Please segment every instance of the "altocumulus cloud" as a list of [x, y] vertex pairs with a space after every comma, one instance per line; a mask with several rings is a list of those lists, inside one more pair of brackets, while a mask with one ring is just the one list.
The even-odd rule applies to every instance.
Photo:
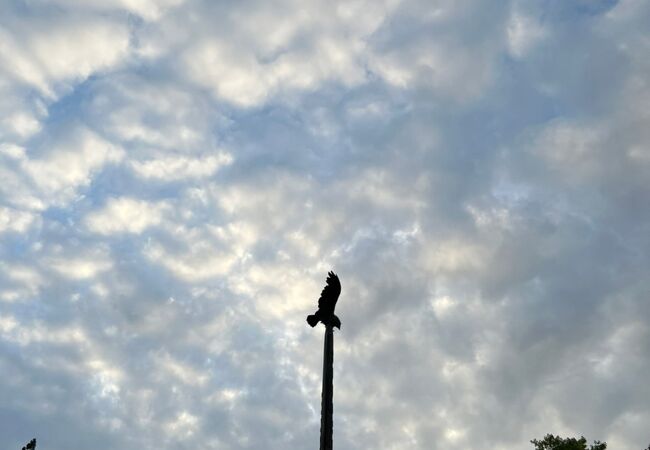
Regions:
[[641, 449], [648, 444], [650, 347], [650, 130], [649, 3], [641, 0], [502, 1], [436, 0], [217, 2], [194, 0], [7, 0], [0, 5], [0, 275], [0, 434], [3, 448], [18, 448], [34, 435], [48, 449], [259, 449], [314, 448], [318, 438], [322, 336], [304, 324], [329, 269], [334, 268], [343, 280], [335, 375], [335, 442], [339, 449], [521, 449], [546, 432], [587, 435], [621, 450]]

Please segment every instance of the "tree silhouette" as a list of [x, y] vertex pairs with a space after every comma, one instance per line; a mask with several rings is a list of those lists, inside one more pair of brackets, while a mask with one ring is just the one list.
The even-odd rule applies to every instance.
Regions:
[[572, 438], [562, 438], [548, 433], [542, 440], [538, 440], [534, 439], [530, 442], [535, 446], [535, 450], [604, 450], [608, 447], [605, 442], [596, 441], [588, 447], [587, 445], [587, 441], [582, 435], [580, 439]]
[[24, 446], [23, 445], [22, 450], [35, 450], [36, 448], [36, 440], [35, 438], [30, 441]]

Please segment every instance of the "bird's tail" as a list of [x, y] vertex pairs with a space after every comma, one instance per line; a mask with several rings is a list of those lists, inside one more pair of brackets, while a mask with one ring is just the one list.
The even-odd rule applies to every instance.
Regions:
[[308, 323], [311, 327], [315, 327], [319, 321], [319, 319], [316, 314], [312, 315], [308, 315], [307, 317], [307, 321]]

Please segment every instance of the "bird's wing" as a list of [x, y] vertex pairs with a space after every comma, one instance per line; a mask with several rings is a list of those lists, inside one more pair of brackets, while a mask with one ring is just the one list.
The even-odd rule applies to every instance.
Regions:
[[318, 303], [319, 310], [322, 309], [334, 311], [335, 306], [341, 291], [341, 285], [338, 276], [334, 273], [331, 270], [328, 274], [327, 283], [323, 289], [319, 298]]

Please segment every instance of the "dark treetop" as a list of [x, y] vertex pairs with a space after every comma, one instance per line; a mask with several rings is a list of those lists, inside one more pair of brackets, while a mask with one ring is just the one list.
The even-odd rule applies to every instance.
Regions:
[[327, 278], [327, 283], [321, 293], [318, 303], [318, 309], [316, 313], [307, 317], [307, 321], [311, 327], [315, 327], [318, 322], [322, 322], [325, 326], [334, 326], [340, 329], [341, 323], [338, 317], [333, 313], [339, 296], [341, 292], [341, 285], [338, 277], [334, 272], [330, 271]]
[[23, 445], [22, 450], [35, 450], [36, 448], [36, 440], [35, 438], [30, 441], [24, 446]]

